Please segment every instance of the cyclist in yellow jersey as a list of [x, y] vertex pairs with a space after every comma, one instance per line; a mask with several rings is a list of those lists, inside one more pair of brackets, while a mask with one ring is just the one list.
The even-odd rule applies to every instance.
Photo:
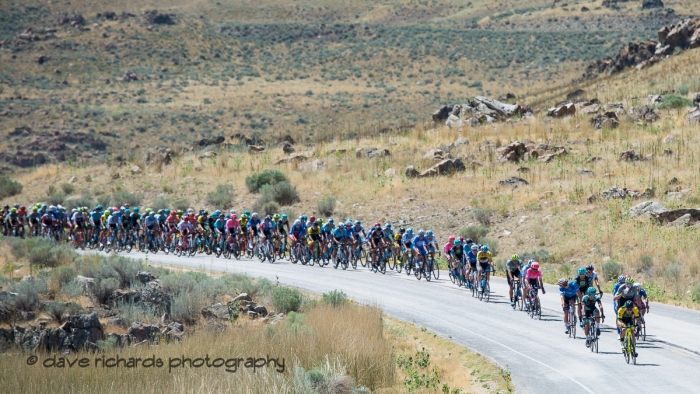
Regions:
[[[493, 262], [492, 255], [487, 246], [483, 245], [477, 255], [478, 271], [479, 277], [479, 281], [481, 284], [482, 290], [484, 286], [484, 280], [488, 282], [490, 278], [490, 273], [493, 269]], [[485, 278], [484, 278], [483, 273], [485, 273]]]
[[[628, 300], [625, 304], [618, 309], [617, 314], [617, 326], [620, 330], [620, 341], [623, 347], [624, 345], [624, 340], [627, 329], [634, 330], [634, 328], [636, 321], [640, 316], [638, 308], [634, 304], [633, 300]], [[636, 346], [636, 340], [635, 335], [632, 335], [632, 341]], [[637, 353], [633, 356], [637, 357]], [[629, 328], [625, 327], [629, 326]]]

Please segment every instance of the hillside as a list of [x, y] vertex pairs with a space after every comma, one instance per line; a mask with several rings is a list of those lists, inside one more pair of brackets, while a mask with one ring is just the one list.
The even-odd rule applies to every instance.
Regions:
[[180, 149], [200, 139], [222, 135], [235, 145], [238, 135], [269, 142], [289, 133], [298, 141], [311, 143], [390, 130], [404, 130], [425, 122], [440, 103], [461, 101], [478, 94], [496, 97], [512, 92], [520, 99], [579, 77], [587, 63], [615, 53], [627, 41], [654, 38], [659, 27], [700, 11], [696, 2], [683, 0], [667, 1], [664, 9], [642, 10], [641, 1], [623, 2], [612, 8], [599, 2], [501, 1], [349, 1], [343, 2], [303, 1], [296, 3], [277, 1], [181, 2], [112, 2], [48, 3], [31, 0], [17, 7], [8, 3], [0, 5], [0, 136], [14, 136], [0, 143], [0, 152], [5, 170], [50, 162], [104, 162], [106, 153], [127, 156], [143, 146], [164, 145]]

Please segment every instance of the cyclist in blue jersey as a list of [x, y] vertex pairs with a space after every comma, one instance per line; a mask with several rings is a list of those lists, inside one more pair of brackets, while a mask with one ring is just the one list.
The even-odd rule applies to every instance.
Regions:
[[[414, 255], [419, 254], [424, 258], [428, 253], [428, 243], [423, 230], [419, 230], [418, 235], [414, 237], [412, 243]], [[416, 269], [421, 269], [424, 273], [427, 267], [424, 260], [422, 264], [418, 262], [416, 264]]]
[[564, 318], [565, 330], [566, 334], [569, 334], [569, 327], [568, 323], [569, 319], [569, 314], [575, 311], [570, 310], [571, 304], [576, 302], [577, 299], [581, 299], [582, 295], [580, 291], [578, 286], [575, 281], [568, 281], [562, 277], [558, 282], [561, 298], [561, 302], [564, 313]]

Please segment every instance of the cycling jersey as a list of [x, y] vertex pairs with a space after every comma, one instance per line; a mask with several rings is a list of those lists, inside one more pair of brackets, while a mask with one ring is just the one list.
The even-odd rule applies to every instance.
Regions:
[[289, 227], [289, 223], [288, 220], [280, 220], [282, 219], [278, 220], [276, 224], [279, 231], [284, 231], [285, 227]]
[[492, 255], [490, 251], [487, 252], [479, 251], [476, 257], [479, 263], [483, 265], [483, 264], [490, 263], [492, 260]]
[[453, 244], [450, 242], [448, 242], [444, 245], [443, 250], [445, 254], [450, 254], [451, 249], [453, 248]]
[[258, 218], [250, 218], [247, 223], [247, 227], [254, 229], [259, 225], [261, 224], [261, 220]]
[[464, 255], [464, 250], [462, 245], [457, 245], [459, 246], [452, 246], [452, 247], [449, 252], [449, 254], [456, 258], [461, 260]]
[[477, 258], [477, 254], [475, 253], [470, 249], [467, 253], [467, 259], [471, 267], [476, 268]]
[[617, 318], [623, 322], [628, 321], [626, 322], [631, 322], [633, 318], [637, 318], [640, 316], [638, 308], [634, 305], [631, 310], [627, 309], [627, 308], [623, 306], [618, 309], [617, 314]]
[[633, 300], [637, 295], [636, 290], [632, 285], [624, 284], [617, 288], [613, 296], [622, 295], [620, 299], [617, 301], [618, 305], [623, 305], [628, 300]]
[[190, 222], [183, 219], [183, 220], [180, 221], [178, 225], [178, 228], [181, 232], [193, 230], [193, 227], [191, 223]]
[[507, 270], [511, 271], [511, 273], [515, 276], [519, 276], [521, 271], [522, 265], [522, 261], [520, 260], [508, 260], [505, 265]]
[[297, 236], [305, 233], [304, 226], [300, 224], [296, 224], [294, 225], [293, 225], [290, 232], [291, 232], [291, 234], [297, 238], [299, 237]]
[[406, 245], [409, 249], [411, 247], [414, 236], [413, 234], [409, 234], [408, 231], [406, 234], [405, 232], [402, 238], [402, 243]]
[[574, 280], [577, 284], [581, 292], [585, 294], [587, 289], [592, 286], [592, 282], [590, 277], [586, 276], [585, 275], [583, 279], [579, 276], [577, 276]]
[[238, 220], [228, 219], [225, 224], [226, 229], [231, 230], [231, 229], [240, 227], [240, 223]]
[[601, 299], [599, 295], [592, 296], [592, 297], [588, 295], [585, 295], [582, 299], [581, 301], [586, 310], [595, 310], [596, 308], [596, 303], [599, 303]]
[[427, 241], [425, 237], [423, 236], [422, 238], [419, 234], [419, 236], [415, 236], [412, 241], [413, 247], [417, 249], [418, 249], [421, 254], [426, 254], [427, 252], [426, 245], [427, 247]]
[[394, 234], [393, 230], [385, 228], [382, 231], [385, 238], [389, 240], [393, 240], [394, 238]]
[[309, 235], [320, 235], [321, 231], [319, 227], [313, 227], [313, 226], [307, 229], [309, 230], [307, 231]]
[[223, 217], [219, 217], [214, 223], [214, 228], [219, 230], [223, 230], [225, 228], [226, 222], [226, 221], [221, 218]]
[[[559, 287], [560, 293], [560, 294], [568, 299], [572, 298], [577, 296], [577, 292], [579, 289], [576, 283], [572, 281], [570, 281], [567, 288]], [[528, 269], [528, 277], [530, 276], [533, 271], [531, 268], [529, 271]]]
[[336, 240], [340, 242], [346, 241], [347, 237], [347, 231], [346, 231], [344, 226], [340, 226], [333, 230], [333, 235]]

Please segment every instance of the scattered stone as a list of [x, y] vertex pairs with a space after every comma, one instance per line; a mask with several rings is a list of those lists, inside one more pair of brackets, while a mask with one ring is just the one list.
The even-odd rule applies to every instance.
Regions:
[[678, 209], [674, 210], [669, 210], [659, 213], [655, 215], [661, 224], [668, 223], [672, 223], [677, 221], [682, 218], [684, 218], [683, 221], [687, 220], [686, 224], [694, 223], [700, 221], [700, 209]]
[[107, 320], [107, 324], [110, 325], [121, 327], [126, 327], [127, 325], [126, 320], [120, 317], [114, 317]]
[[595, 129], [614, 129], [618, 127], [620, 123], [618, 117], [616, 113], [612, 111], [608, 111], [603, 114], [599, 114], [594, 117], [590, 119], [590, 123], [594, 126]]
[[234, 302], [250, 301], [248, 302], [252, 301], [252, 299], [247, 293], [241, 293], [235, 297], [231, 302], [236, 303]]
[[161, 13], [156, 10], [148, 10], [143, 12], [142, 17], [144, 23], [151, 24], [163, 24], [170, 25], [174, 24], [174, 20], [170, 14]]
[[519, 167], [516, 171], [523, 173], [527, 173], [531, 170], [527, 167]]
[[137, 274], [137, 278], [142, 284], [146, 284], [148, 283], [156, 280], [155, 276], [150, 273], [151, 272], [143, 271], [139, 271]]
[[656, 106], [662, 103], [662, 99], [661, 95], [655, 94], [652, 94], [648, 95], [647, 100], [646, 102], [647, 106]]
[[202, 316], [205, 318], [214, 318], [222, 320], [230, 320], [231, 317], [230, 312], [228, 305], [225, 305], [221, 303], [216, 304], [204, 307], [201, 311]]
[[144, 153], [143, 159], [145, 164], [150, 165], [167, 165], [171, 164], [172, 160], [175, 156], [174, 152], [169, 148], [161, 146], [157, 146], [149, 149]]
[[67, 182], [72, 184], [76, 182], [77, 181], [77, 177], [75, 176], [73, 176], [68, 180], [69, 181]]
[[642, 3], [642, 9], [644, 10], [656, 8], [663, 8], [664, 4], [662, 0], [643, 0]]
[[427, 177], [441, 175], [446, 175], [451, 174], [457, 172], [465, 171], [467, 169], [461, 160], [458, 158], [453, 160], [451, 159], [446, 159], [438, 163], [434, 166], [424, 172], [420, 173], [418, 177]]
[[594, 176], [595, 174], [595, 172], [589, 169], [585, 168], [580, 168], [577, 170], [577, 174], [582, 175], [589, 175]]
[[609, 199], [624, 199], [628, 198], [637, 199], [643, 196], [642, 194], [636, 191], [631, 190], [626, 188], [619, 188], [614, 186], [609, 189], [605, 190], [601, 193], [602, 196]]
[[586, 163], [590, 164], [591, 163], [595, 163], [603, 160], [603, 158], [601, 157], [592, 157], [587, 160]]
[[139, 80], [139, 78], [137, 74], [129, 70], [126, 70], [123, 76], [119, 80], [123, 82], [130, 82]]
[[290, 154], [294, 152], [295, 150], [293, 146], [290, 143], [286, 142], [285, 142], [282, 149], [285, 154]]
[[496, 153], [498, 154], [498, 160], [500, 163], [511, 162], [520, 162], [523, 158], [523, 156], [527, 151], [525, 144], [521, 142], [516, 141], [509, 144], [509, 145], [496, 149]]
[[502, 186], [510, 186], [517, 187], [521, 184], [525, 185], [529, 185], [529, 182], [521, 178], [517, 177], [510, 177], [512, 178], [504, 179], [498, 183]]
[[699, 107], [697, 107], [693, 110], [686, 116], [686, 120], [690, 123], [700, 123], [700, 105], [697, 106]]
[[447, 158], [451, 158], [451, 154], [447, 153], [440, 149], [433, 149], [426, 152], [426, 154], [422, 158], [428, 160], [441, 161]]
[[557, 117], [557, 118], [574, 115], [576, 114], [576, 107], [573, 103], [569, 103], [557, 107], [553, 107], [548, 110], [547, 116], [552, 117]]
[[680, 181], [675, 177], [673, 177], [668, 183], [668, 185], [676, 185], [680, 184]]
[[432, 118], [434, 122], [439, 122], [447, 120], [449, 116], [452, 111], [452, 108], [446, 105], [444, 105], [441, 107], [432, 114]]
[[633, 218], [648, 217], [655, 217], [664, 212], [669, 210], [657, 202], [651, 201], [646, 201], [629, 208], [628, 215]]
[[305, 161], [309, 159], [314, 156], [314, 151], [303, 151], [301, 152], [296, 152], [291, 154], [287, 157], [278, 160], [273, 164], [277, 165], [286, 163], [301, 162]]
[[140, 174], [142, 174], [142, 171], [140, 167], [136, 165], [135, 165], [131, 167], [130, 172], [135, 175]]
[[369, 159], [386, 157], [391, 156], [391, 152], [387, 149], [380, 149], [372, 147], [373, 148], [360, 148], [356, 149], [356, 158], [367, 158]]
[[388, 168], [390, 169], [385, 170], [384, 175], [388, 177], [395, 176], [397, 171], [392, 168]]
[[597, 197], [593, 194], [592, 194], [587, 197], [587, 202], [590, 204], [595, 203], [593, 202], [597, 201]]
[[252, 319], [256, 319], [258, 317], [258, 313], [254, 311], [247, 311], [247, 315]]
[[562, 148], [552, 154], [548, 154], [543, 156], [538, 159], [541, 162], [548, 163], [552, 161], [556, 158], [559, 158], [563, 156], [568, 155], [568, 151], [564, 148]]
[[253, 145], [249, 145], [248, 148], [249, 153], [253, 154], [265, 152], [265, 147], [263, 146]]
[[148, 282], [146, 286], [138, 289], [128, 289], [130, 290], [119, 289], [115, 290], [109, 298], [107, 304], [113, 308], [117, 308], [121, 305], [127, 304], [140, 307], [145, 310], [149, 310], [156, 314], [170, 312], [171, 296], [161, 290], [157, 282]]
[[139, 322], [134, 322], [131, 326], [127, 331], [127, 333], [130, 338], [130, 342], [133, 343], [139, 344], [143, 342], [149, 343], [154, 341], [160, 338], [161, 331], [157, 325], [150, 325]]
[[660, 117], [657, 110], [655, 110], [646, 105], [638, 107], [633, 107], [631, 113], [636, 117], [638, 121], [645, 123], [652, 123], [660, 119]]

